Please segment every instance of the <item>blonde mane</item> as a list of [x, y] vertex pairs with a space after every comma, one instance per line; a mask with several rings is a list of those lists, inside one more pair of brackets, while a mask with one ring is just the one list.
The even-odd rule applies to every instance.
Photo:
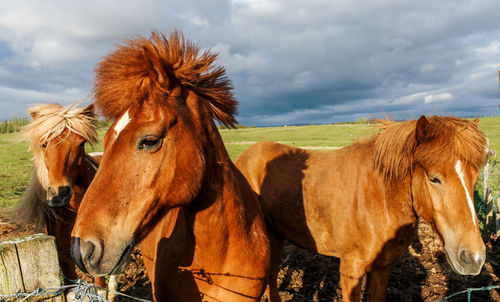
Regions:
[[197, 45], [185, 40], [181, 33], [173, 31], [168, 38], [161, 33], [153, 32], [150, 39], [139, 36], [134, 39], [127, 41], [126, 45], [121, 45], [112, 53], [104, 58], [97, 67], [94, 90], [95, 96], [95, 103], [104, 116], [111, 118], [118, 118], [128, 107], [150, 100], [157, 102], [169, 93], [172, 89], [180, 86], [189, 89], [201, 97], [212, 116], [221, 124], [233, 127], [236, 123], [235, 117], [237, 103], [233, 96], [231, 82], [225, 75], [225, 69], [214, 64], [217, 55], [206, 51], [200, 54], [200, 49]]
[[96, 131], [97, 127], [97, 120], [94, 114], [92, 107], [77, 107], [78, 103], [66, 107], [56, 104], [46, 104], [36, 105], [28, 109], [28, 113], [32, 115], [33, 119], [31, 123], [24, 128], [22, 135], [23, 139], [30, 142], [30, 148], [33, 153], [33, 171], [30, 183], [14, 210], [18, 219], [24, 222], [35, 222], [40, 229], [45, 225], [47, 215], [54, 215], [53, 211], [48, 208], [46, 200], [47, 190], [49, 183], [48, 171], [44, 159], [44, 153], [42, 145], [46, 145], [59, 136], [66, 130], [68, 130], [67, 136], [74, 132], [79, 135], [92, 145], [97, 142], [98, 136]]
[[466, 119], [451, 117], [431, 116], [426, 119], [430, 122], [426, 127], [426, 141], [418, 142], [416, 131], [417, 120], [411, 120], [400, 122], [396, 122], [388, 120], [382, 121], [383, 131], [374, 135], [369, 141], [373, 146], [373, 162], [376, 169], [385, 177], [392, 180], [397, 179], [404, 179], [412, 170], [415, 164], [419, 162], [434, 165], [441, 163], [453, 158], [463, 161], [479, 170], [487, 159], [487, 139], [479, 129], [476, 121], [470, 121]]

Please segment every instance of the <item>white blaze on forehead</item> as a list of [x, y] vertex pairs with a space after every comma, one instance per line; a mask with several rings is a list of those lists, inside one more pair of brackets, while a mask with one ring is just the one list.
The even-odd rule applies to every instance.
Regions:
[[459, 160], [458, 159], [455, 166], [455, 170], [463, 186], [470, 210], [472, 218], [476, 231], [477, 233], [478, 231], [476, 220], [476, 216], [474, 208], [474, 204], [472, 199], [465, 184], [464, 177], [464, 173], [461, 165], [461, 161]]
[[115, 132], [115, 138], [117, 138], [122, 130], [124, 129], [131, 120], [129, 117], [128, 110], [127, 110], [123, 116], [119, 119], [114, 128]]

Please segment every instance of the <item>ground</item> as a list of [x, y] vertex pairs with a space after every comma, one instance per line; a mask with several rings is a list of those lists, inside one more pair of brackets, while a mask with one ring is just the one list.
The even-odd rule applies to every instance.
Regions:
[[[447, 262], [441, 243], [437, 238], [428, 224], [420, 223], [413, 242], [392, 273], [387, 292], [387, 301], [438, 301], [454, 293], [470, 288], [477, 288], [491, 285], [500, 284], [500, 268], [499, 264], [500, 240], [493, 236], [485, 239], [487, 250], [487, 260], [480, 275], [476, 276], [460, 276], [453, 272]], [[280, 291], [283, 301], [331, 301], [341, 300], [341, 291], [339, 287], [339, 259], [319, 255], [287, 244], [282, 259], [281, 271], [279, 275]], [[120, 277], [120, 291], [133, 296], [152, 300], [151, 291], [151, 286], [144, 269], [139, 251], [134, 251], [131, 262]], [[35, 233], [33, 226], [23, 226], [7, 219], [5, 215], [0, 217], [0, 240]], [[500, 290], [472, 292], [472, 301], [500, 301]], [[449, 300], [451, 301], [467, 301], [467, 294], [462, 294]], [[122, 297], [119, 301], [133, 301]], [[88, 281], [88, 276], [81, 276]]]

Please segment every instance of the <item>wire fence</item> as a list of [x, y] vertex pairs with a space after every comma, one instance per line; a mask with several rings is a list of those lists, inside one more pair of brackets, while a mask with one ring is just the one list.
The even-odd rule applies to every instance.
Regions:
[[94, 284], [88, 283], [82, 280], [70, 280], [73, 284], [52, 288], [45, 288], [47, 289], [39, 288], [29, 293], [23, 292], [18, 292], [10, 294], [0, 294], [0, 302], [18, 302], [29, 301], [30, 298], [39, 298], [50, 299], [62, 295], [66, 290], [73, 289], [74, 296], [72, 301], [77, 302], [81, 302], [85, 301], [92, 302], [109, 302], [102, 296], [98, 294], [98, 289], [104, 290], [114, 294], [138, 301], [145, 302], [152, 302], [152, 301], [135, 297], [119, 292], [109, 290], [105, 288], [98, 287]]
[[[20, 292], [9, 294], [0, 294], [0, 302], [18, 302], [29, 301], [29, 298], [42, 298], [49, 299], [63, 294], [68, 289], [75, 288], [73, 301], [80, 302], [86, 301], [93, 302], [110, 302], [98, 294], [98, 289], [107, 290], [107, 289], [98, 287], [93, 284], [88, 283], [82, 280], [71, 280], [75, 284], [60, 286], [61, 287], [43, 289], [39, 288], [29, 293]], [[450, 295], [438, 301], [440, 302], [449, 301], [455, 297], [463, 294], [467, 294], [467, 302], [472, 302], [472, 292], [483, 291], [490, 291], [494, 289], [499, 289], [500, 285], [491, 285], [479, 288], [470, 288]], [[135, 297], [114, 291], [108, 291], [137, 301], [146, 302], [152, 302], [152, 301]]]
[[439, 301], [439, 302], [446, 301], [450, 301], [451, 298], [467, 293], [467, 301], [469, 302], [473, 300], [471, 300], [472, 294], [472, 292], [481, 291], [491, 291], [491, 290], [500, 288], [500, 285], [490, 285], [492, 286], [487, 286], [479, 288], [469, 288], [465, 290], [452, 294], [440, 300]]
[[[492, 197], [493, 195], [496, 200], [500, 194], [500, 160], [490, 158], [488, 167], [489, 171], [489, 183], [491, 191]], [[495, 199], [496, 204], [495, 205], [496, 207], [498, 204]], [[498, 207], [496, 209], [498, 212]]]
[[484, 167], [482, 172], [479, 178], [475, 189], [474, 196], [476, 211], [482, 231], [486, 234], [496, 233], [500, 235], [499, 209], [498, 204], [500, 193], [500, 161], [495, 158], [495, 151], [490, 151], [490, 158]]

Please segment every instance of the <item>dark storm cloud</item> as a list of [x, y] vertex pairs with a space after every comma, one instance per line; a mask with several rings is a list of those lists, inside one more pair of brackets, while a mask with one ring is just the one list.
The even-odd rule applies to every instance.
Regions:
[[234, 85], [236, 96], [240, 102], [240, 121], [245, 124], [268, 125], [303, 123], [323, 123], [356, 119], [360, 117], [382, 117], [384, 112], [400, 119], [415, 117], [421, 114], [445, 114], [472, 116], [495, 113], [499, 99], [497, 72], [500, 68], [500, 26], [500, 12], [495, 1], [369, 1], [245, 1], [154, 1], [122, 1], [119, 6], [110, 1], [91, 1], [84, 4], [62, 1], [51, 1], [47, 6], [35, 1], [21, 5], [13, 3], [3, 5], [0, 16], [0, 118], [21, 114], [29, 104], [45, 101], [73, 102], [87, 97], [91, 86], [93, 68], [100, 57], [109, 52], [113, 45], [134, 34], [148, 35], [151, 29], [169, 31], [175, 28], [182, 30], [186, 37], [219, 53], [219, 63], [225, 66]]

